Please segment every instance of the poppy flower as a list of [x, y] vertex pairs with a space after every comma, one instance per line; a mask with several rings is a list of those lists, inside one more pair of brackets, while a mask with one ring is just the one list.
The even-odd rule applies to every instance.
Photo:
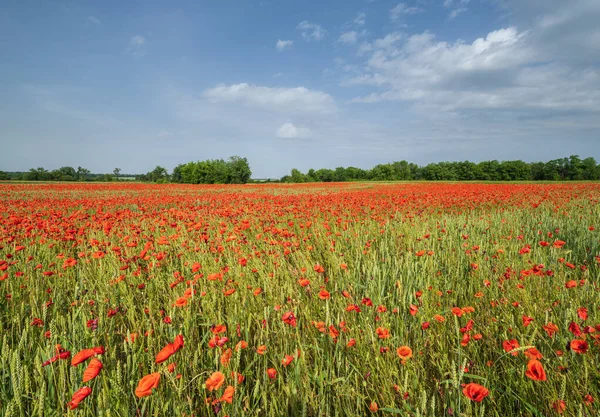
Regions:
[[94, 348], [90, 348], [81, 350], [77, 354], [72, 357], [71, 364], [72, 366], [76, 366], [90, 358], [96, 355], [100, 355], [105, 353], [104, 347], [96, 347]]
[[451, 310], [452, 314], [457, 315], [455, 316], [461, 317], [463, 314], [463, 310], [461, 308], [457, 307], [453, 307]]
[[219, 400], [219, 401], [224, 402], [228, 402], [226, 403], [232, 404], [233, 398], [233, 396], [235, 392], [235, 388], [232, 386], [227, 386], [223, 394]]
[[580, 336], [582, 332], [580, 327], [577, 323], [573, 322], [571, 322], [568, 327], [569, 332], [576, 336]]
[[155, 361], [158, 365], [159, 364], [165, 361], [179, 350], [184, 346], [184, 340], [182, 335], [177, 335], [172, 343], [167, 344], [156, 356]]
[[297, 323], [296, 318], [294, 315], [294, 313], [290, 311], [291, 312], [286, 312], [282, 317], [282, 321], [285, 323], [294, 327], [296, 327]]
[[81, 401], [82, 401], [88, 396], [92, 393], [92, 392], [91, 388], [87, 387], [82, 387], [74, 393], [71, 400], [67, 405], [71, 411], [77, 408]]
[[570, 342], [570, 349], [575, 352], [579, 354], [585, 354], [588, 350], [588, 343], [584, 340], [575, 339]]
[[463, 394], [468, 398], [475, 402], [480, 402], [489, 395], [489, 390], [483, 386], [476, 383], [470, 383], [465, 385], [463, 389]]
[[290, 365], [294, 358], [294, 356], [290, 355], [285, 355], [285, 356], [282, 360], [282, 364], [285, 368], [286, 367], [289, 365]]
[[376, 332], [379, 338], [381, 339], [385, 339], [390, 337], [391, 336], [389, 330], [382, 327], [378, 327], [376, 330]]
[[527, 365], [527, 369], [525, 373], [527, 377], [535, 381], [544, 381], [547, 379], [545, 371], [540, 361], [535, 359], [531, 359]]
[[223, 385], [225, 381], [225, 377], [222, 373], [217, 371], [218, 372], [215, 372], [207, 379], [205, 383], [206, 387], [209, 391], [217, 390]]
[[156, 373], [152, 373], [145, 376], [140, 380], [137, 387], [135, 391], [135, 395], [140, 398], [151, 395], [152, 394], [152, 390], [157, 388], [159, 384], [161, 376], [157, 371]]
[[566, 402], [563, 400], [557, 400], [552, 404], [552, 408], [559, 414], [563, 414], [566, 409]]
[[546, 332], [548, 336], [552, 338], [559, 330], [558, 326], [555, 324], [550, 322], [547, 324], [542, 326], [542, 327]]
[[374, 401], [372, 401], [369, 406], [370, 411], [375, 413], [376, 412], [377, 412], [379, 408], [377, 403]]
[[502, 344], [504, 351], [508, 353], [509, 351], [512, 356], [518, 356], [519, 352], [511, 352], [512, 351], [519, 348], [520, 346], [517, 340], [513, 339], [511, 340], [505, 340]]
[[400, 358], [401, 359], [401, 363], [404, 364], [413, 356], [413, 353], [411, 348], [407, 346], [402, 346], [398, 348], [397, 349], [397, 354]]
[[175, 302], [173, 306], [178, 307], [183, 307], [187, 305], [188, 303], [188, 299], [185, 297], [179, 297]]
[[83, 374], [83, 381], [84, 383], [89, 381], [95, 378], [99, 374], [103, 367], [103, 364], [98, 359], [94, 358], [92, 358], [87, 367], [84, 371]]
[[543, 355], [535, 348], [528, 348], [524, 353], [527, 358], [531, 359], [535, 359], [539, 360], [543, 358]]
[[272, 379], [276, 378], [277, 373], [276, 369], [272, 368], [270, 368], [266, 371], [269, 378]]
[[60, 359], [64, 360], [69, 358], [71, 356], [71, 352], [69, 351], [61, 351], [61, 352], [44, 362], [43, 361], [42, 367], [44, 367], [50, 365], [50, 364], [55, 362]]
[[319, 298], [322, 300], [326, 300], [330, 298], [330, 294], [327, 290], [323, 289], [319, 292]]
[[226, 349], [222, 354], [220, 358], [220, 361], [223, 366], [228, 367], [230, 360], [232, 356], [232, 349], [228, 348], [230, 349]]
[[267, 349], [268, 348], [264, 345], [260, 345], [262, 346], [257, 347], [256, 352], [261, 355], [264, 355], [266, 353]]

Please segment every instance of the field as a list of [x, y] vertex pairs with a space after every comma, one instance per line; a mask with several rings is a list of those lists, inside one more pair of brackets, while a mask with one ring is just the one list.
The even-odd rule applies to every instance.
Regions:
[[0, 414], [7, 416], [352, 416], [375, 415], [426, 416], [596, 416], [600, 411], [600, 184], [452, 184], [448, 183], [210, 186], [115, 184], [0, 184]]

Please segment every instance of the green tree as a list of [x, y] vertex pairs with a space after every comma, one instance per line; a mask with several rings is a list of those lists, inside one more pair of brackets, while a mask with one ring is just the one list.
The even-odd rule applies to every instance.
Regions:
[[167, 170], [163, 167], [159, 166], [156, 166], [154, 170], [148, 173], [147, 176], [148, 177], [150, 181], [163, 183], [168, 181], [168, 174]]
[[231, 156], [227, 162], [228, 166], [229, 175], [230, 177], [228, 182], [238, 184], [244, 184], [248, 182], [252, 174], [249, 164], [246, 158], [244, 158], [237, 156]]
[[295, 168], [294, 167], [291, 171], [290, 177], [289, 178], [289, 182], [296, 183], [302, 183], [306, 182], [306, 177], [302, 172]]
[[86, 181], [88, 178], [89, 173], [90, 175], [90, 170], [87, 169], [80, 166], [78, 166], [76, 173], [76, 177], [78, 181]]

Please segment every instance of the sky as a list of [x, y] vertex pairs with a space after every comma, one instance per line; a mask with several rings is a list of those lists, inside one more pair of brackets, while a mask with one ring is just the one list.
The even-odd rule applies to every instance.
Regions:
[[144, 173], [161, 164], [170, 171], [179, 163], [238, 155], [248, 158], [254, 178], [279, 178], [295, 168], [305, 172], [310, 168], [361, 167], [402, 160], [422, 164], [443, 161], [515, 160], [543, 161], [575, 154], [600, 160], [600, 22], [600, 0], [222, 0], [214, 1], [186, 0], [4, 0], [0, 16], [0, 171], [21, 171], [36, 167], [82, 166], [96, 173], [111, 172], [117, 166], [125, 173]]

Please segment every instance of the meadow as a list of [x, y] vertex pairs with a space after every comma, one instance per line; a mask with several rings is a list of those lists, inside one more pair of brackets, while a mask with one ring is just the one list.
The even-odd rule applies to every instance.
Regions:
[[369, 183], [214, 186], [213, 185], [77, 184], [0, 184], [0, 414], [6, 416], [350, 416], [379, 415], [424, 416], [596, 416], [600, 411], [600, 183], [508, 184], [438, 183]]

